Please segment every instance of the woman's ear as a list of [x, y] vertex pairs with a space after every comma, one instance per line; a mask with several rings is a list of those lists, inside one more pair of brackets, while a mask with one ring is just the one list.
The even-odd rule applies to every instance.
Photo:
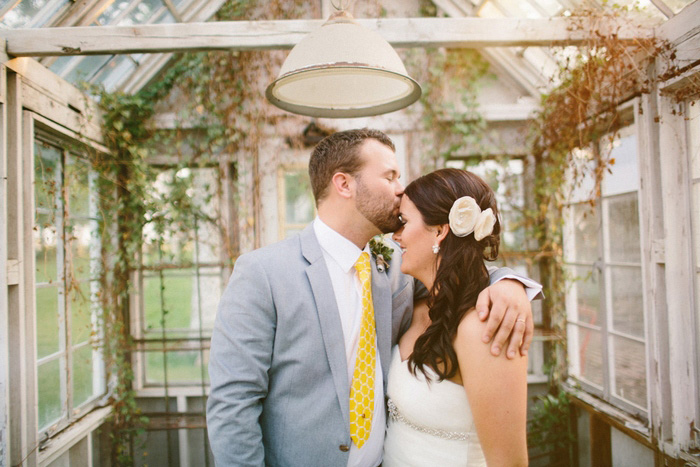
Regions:
[[437, 226], [436, 235], [436, 242], [439, 246], [441, 243], [448, 234], [450, 232], [449, 225], [450, 224], [443, 224]]
[[340, 196], [347, 199], [353, 196], [355, 182], [353, 177], [348, 174], [342, 172], [338, 172], [333, 175], [331, 182], [331, 189], [337, 193]]

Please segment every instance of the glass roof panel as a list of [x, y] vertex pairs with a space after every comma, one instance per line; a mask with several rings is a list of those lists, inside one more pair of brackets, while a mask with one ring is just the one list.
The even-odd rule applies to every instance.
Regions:
[[168, 9], [165, 9], [159, 16], [155, 21], [155, 23], [162, 24], [169, 24], [177, 22], [176, 20]]
[[71, 61], [75, 60], [79, 57], [69, 56], [61, 56], [56, 59], [49, 67], [53, 72], [60, 76], [62, 76], [67, 68], [70, 66]]
[[136, 65], [129, 55], [120, 55], [116, 56], [106, 64], [94, 78], [93, 83], [100, 84], [109, 92], [116, 90], [120, 84], [124, 82], [136, 67]]
[[535, 3], [537, 3], [542, 10], [546, 12], [550, 16], [555, 16], [559, 14], [563, 9], [562, 4], [556, 0], [531, 0]]
[[660, 19], [667, 20], [666, 16], [662, 13], [660, 9], [649, 0], [616, 0], [615, 4], [642, 15], [643, 16], [650, 17], [656, 19]]
[[51, 18], [63, 7], [68, 4], [71, 0], [22, 0], [10, 10], [5, 15], [0, 22], [0, 26], [7, 28], [17, 28], [40, 27], [46, 25]]
[[532, 4], [527, 1], [519, 0], [492, 0], [491, 2], [506, 16], [513, 17], [536, 18], [540, 18], [543, 16]]
[[664, 0], [664, 3], [673, 10], [676, 14], [678, 13], [689, 4], [693, 3], [694, 0]]
[[83, 81], [90, 81], [100, 68], [106, 64], [113, 55], [92, 55], [94, 56], [75, 57], [81, 60], [63, 77], [68, 81], [75, 83]]
[[143, 24], [151, 22], [150, 20], [165, 7], [164, 3], [160, 0], [143, 0], [134, 7], [126, 17], [118, 22], [119, 25], [126, 25]]
[[126, 1], [116, 1], [111, 3], [107, 9], [98, 17], [97, 22], [102, 25], [108, 25], [114, 23], [121, 14], [121, 13], [127, 9], [132, 2]]
[[485, 2], [481, 7], [478, 12], [478, 16], [482, 17], [493, 18], [503, 17], [505, 15], [491, 2]]

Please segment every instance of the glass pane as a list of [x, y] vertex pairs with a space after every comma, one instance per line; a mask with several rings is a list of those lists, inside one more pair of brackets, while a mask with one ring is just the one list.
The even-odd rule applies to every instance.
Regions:
[[71, 312], [71, 341], [72, 345], [76, 345], [90, 339], [92, 333], [91, 284], [88, 282], [74, 284], [69, 293], [69, 304]]
[[[204, 376], [204, 382], [208, 383], [209, 379], [207, 370], [209, 354], [208, 349], [201, 352], [198, 350], [190, 351], [169, 351], [165, 360], [167, 367], [168, 383], [202, 383], [202, 371]], [[161, 352], [153, 351], [151, 352], [146, 352], [146, 382], [152, 384], [165, 383], [164, 372], [164, 354]], [[204, 358], [202, 362], [202, 353]]]
[[38, 382], [38, 406], [39, 430], [41, 431], [60, 418], [62, 414], [61, 388], [60, 369], [60, 361], [57, 359], [38, 366], [37, 372]]
[[154, 14], [158, 10], [164, 6], [163, 2], [160, 0], [142, 0], [127, 16], [127, 17], [118, 23], [121, 25], [142, 24], [147, 22]]
[[284, 173], [285, 199], [285, 222], [288, 224], [305, 224], [312, 221], [314, 216], [314, 202], [307, 171], [298, 171]]
[[135, 63], [130, 58], [128, 55], [117, 55], [102, 70], [95, 80], [95, 84], [102, 84], [107, 91], [110, 92], [116, 89], [129, 75], [136, 67]]
[[595, 180], [592, 174], [595, 166], [595, 158], [591, 150], [587, 149], [577, 149], [572, 152], [571, 166], [567, 170], [567, 179], [570, 180], [571, 188], [568, 198], [569, 203], [578, 203], [591, 200], [596, 198], [595, 190], [596, 186]]
[[63, 74], [63, 72], [70, 63], [75, 57], [73, 56], [64, 56], [60, 57], [57, 57], [55, 61], [49, 66], [49, 69], [61, 77]]
[[36, 267], [35, 279], [37, 284], [46, 283], [54, 283], [58, 278], [57, 247], [57, 234], [55, 224], [55, 217], [53, 213], [51, 214], [37, 214], [33, 233]]
[[176, 22], [176, 20], [169, 10], [165, 9], [159, 16], [155, 21], [155, 23], [160, 24], [171, 24]]
[[569, 332], [576, 334], [578, 357], [579, 374], [577, 376], [599, 386], [603, 387], [603, 362], [602, 341], [600, 332], [578, 326], [570, 325]]
[[107, 25], [113, 23], [120, 14], [123, 11], [130, 5], [130, 1], [115, 1], [109, 5], [98, 19], [98, 23], [102, 25]]
[[91, 271], [91, 267], [97, 266], [92, 264], [91, 259], [91, 243], [94, 237], [96, 226], [95, 222], [90, 220], [85, 221], [77, 220], [69, 220], [69, 224], [66, 229], [68, 235], [70, 252], [70, 260], [69, 271], [73, 279], [82, 281], [90, 279], [97, 279], [97, 271]]
[[[159, 173], [151, 187], [153, 194], [161, 197], [165, 202], [154, 210], [147, 213], [147, 219], [164, 219], [166, 223], [176, 220], [166, 227], [151, 221], [144, 226], [142, 248], [144, 265], [175, 264], [185, 264], [196, 260], [200, 262], [218, 262], [220, 257], [220, 245], [221, 239], [220, 230], [216, 224], [205, 219], [219, 219], [219, 176], [217, 169], [199, 169], [184, 168], [177, 170], [165, 170]], [[189, 198], [192, 208], [190, 213], [172, 212], [173, 198], [184, 196]], [[199, 243], [195, 245], [195, 238]], [[195, 220], [197, 227], [195, 231]]]
[[111, 55], [96, 55], [92, 56], [87, 56], [83, 57], [79, 64], [72, 69], [65, 77], [66, 80], [72, 83], [77, 83], [81, 81], [89, 81], [96, 72], [100, 70], [103, 65], [111, 58]]
[[41, 358], [53, 354], [59, 350], [59, 329], [60, 319], [58, 305], [59, 292], [57, 287], [41, 287], [36, 290], [36, 305], [37, 315], [36, 319], [37, 339], [37, 358]]
[[484, 160], [473, 166], [464, 160], [456, 160], [450, 161], [450, 166], [470, 171], [484, 179], [495, 192], [502, 224], [501, 235], [501, 249], [510, 251], [527, 250], [526, 233], [523, 226], [522, 211], [524, 203], [523, 172], [524, 168], [522, 159], [510, 159], [506, 161]]
[[675, 13], [679, 13], [683, 8], [692, 3], [693, 3], [694, 0], [663, 0], [664, 3], [671, 8], [672, 8]]
[[599, 274], [597, 268], [581, 267], [568, 267], [567, 271], [572, 275], [571, 280], [568, 285], [568, 294], [573, 300], [574, 309], [568, 309], [569, 320], [581, 322], [600, 327], [603, 323], [603, 318], [600, 309], [600, 289]]
[[612, 312], [613, 328], [617, 331], [623, 332], [637, 337], [644, 338], [644, 314], [643, 305], [641, 267], [610, 267], [611, 281], [610, 286], [610, 290], [612, 301]]
[[94, 395], [93, 380], [93, 350], [91, 345], [86, 345], [73, 353], [73, 368], [72, 372], [73, 382], [73, 407], [77, 407], [88, 400]]
[[194, 278], [190, 270], [182, 270], [183, 276], [165, 275], [163, 279], [163, 291], [164, 313], [161, 312], [161, 281], [159, 277], [152, 277], [144, 278], [144, 306], [146, 329], [159, 329], [163, 327], [171, 329], [176, 328], [180, 329], [189, 328], [193, 317], [192, 308], [192, 298]]
[[607, 223], [609, 231], [609, 247], [610, 261], [641, 263], [641, 258], [640, 239], [638, 205], [638, 201], [636, 192], [628, 194], [614, 197], [606, 200], [608, 206], [607, 219]]
[[645, 345], [622, 337], [612, 336], [614, 347], [615, 393], [620, 397], [644, 408], [647, 406], [646, 393], [647, 382], [646, 381], [646, 366]]
[[56, 203], [60, 195], [60, 187], [58, 183], [60, 173], [59, 162], [61, 158], [61, 152], [58, 148], [36, 141], [34, 146], [35, 156], [34, 162], [35, 178], [35, 205], [36, 209], [49, 210], [54, 210], [57, 208]]
[[591, 263], [591, 264], [599, 260], [599, 229], [600, 223], [598, 207], [592, 207], [586, 203], [581, 203], [572, 206], [573, 238], [567, 238], [568, 241], [574, 241], [566, 246], [568, 254], [573, 256], [566, 261]]
[[[610, 157], [615, 163], [610, 167], [611, 173], [606, 173], [602, 183], [602, 192], [603, 196], [609, 196], [638, 190], [640, 182], [637, 160], [637, 143], [636, 136], [633, 132], [634, 127], [627, 127], [621, 131], [621, 136], [613, 142]], [[610, 144], [602, 141], [603, 145]]]
[[41, 10], [50, 0], [23, 0], [5, 15], [0, 23], [3, 26], [9, 29], [27, 27], [34, 17], [38, 16]]
[[70, 156], [65, 166], [64, 183], [68, 196], [68, 202], [66, 207], [67, 215], [73, 218], [86, 218], [90, 216], [89, 176], [90, 166], [86, 160], [74, 156]]
[[688, 118], [687, 129], [688, 127], [689, 153], [691, 158], [690, 162], [692, 177], [696, 179], [700, 178], [700, 100], [688, 103]]

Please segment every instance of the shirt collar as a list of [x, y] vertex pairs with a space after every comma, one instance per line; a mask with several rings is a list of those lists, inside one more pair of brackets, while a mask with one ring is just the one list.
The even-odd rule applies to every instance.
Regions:
[[326, 252], [340, 267], [346, 273], [351, 270], [362, 252], [369, 252], [369, 246], [366, 244], [364, 249], [360, 250], [355, 244], [327, 225], [317, 216], [313, 223], [313, 228], [320, 245]]

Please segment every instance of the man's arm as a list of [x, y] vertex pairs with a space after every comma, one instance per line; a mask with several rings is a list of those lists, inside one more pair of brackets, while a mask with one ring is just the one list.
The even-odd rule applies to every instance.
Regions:
[[518, 349], [523, 356], [527, 355], [534, 333], [534, 323], [530, 301], [542, 297], [542, 286], [528, 278], [519, 275], [509, 268], [489, 268], [491, 285], [482, 291], [477, 300], [476, 308], [479, 318], [483, 321], [489, 319], [482, 340], [485, 344], [492, 341], [491, 352], [494, 356], [498, 356], [508, 340], [507, 358], [514, 358]]
[[[477, 300], [476, 309], [482, 322], [489, 318], [483, 338], [483, 343], [489, 343], [493, 339], [491, 351], [494, 356], [498, 356], [508, 339], [508, 345], [507, 358], [513, 358], [519, 347], [522, 356], [527, 355], [534, 333], [534, 324], [531, 307], [530, 300], [542, 298], [542, 285], [528, 278], [519, 275], [509, 268], [494, 268], [489, 268], [490, 280], [491, 285], [482, 291]], [[420, 281], [415, 280], [414, 293], [414, 302], [428, 298], [429, 292]]]
[[211, 447], [217, 465], [263, 466], [265, 456], [259, 419], [262, 411], [262, 403], [268, 392], [268, 371], [270, 367], [276, 320], [269, 283], [259, 261], [253, 256], [243, 255], [237, 260], [232, 277], [221, 299], [212, 336], [209, 366], [211, 389], [207, 404], [207, 425]]

